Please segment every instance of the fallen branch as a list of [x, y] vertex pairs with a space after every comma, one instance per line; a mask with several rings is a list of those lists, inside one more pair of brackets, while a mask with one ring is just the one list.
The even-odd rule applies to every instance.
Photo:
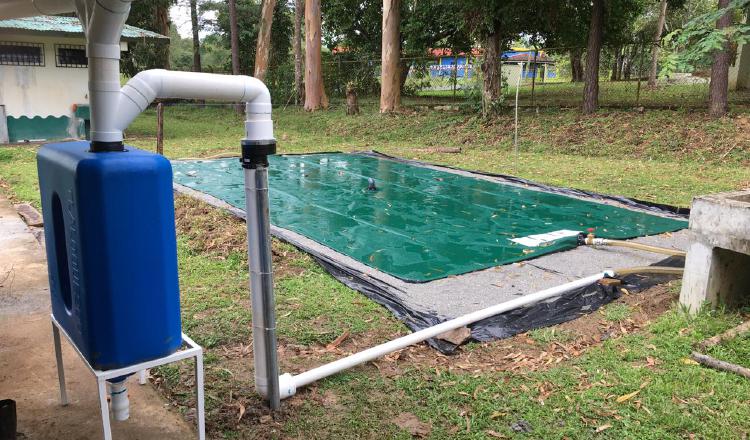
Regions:
[[350, 335], [350, 331], [346, 330], [338, 337], [333, 341], [326, 346], [326, 351], [332, 351], [339, 347]]
[[750, 379], [750, 369], [734, 364], [716, 359], [710, 356], [693, 351], [691, 354], [691, 358], [702, 365], [718, 370], [734, 373], [744, 377]]
[[750, 331], [750, 320], [749, 320], [739, 325], [720, 334], [707, 339], [698, 344], [698, 347], [703, 350], [705, 350], [710, 347], [712, 347], [726, 340], [731, 339], [744, 333]]

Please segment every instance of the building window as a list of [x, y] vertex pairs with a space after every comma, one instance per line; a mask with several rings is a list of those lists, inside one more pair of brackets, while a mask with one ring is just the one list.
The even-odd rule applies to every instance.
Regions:
[[56, 61], [56, 67], [79, 68], [83, 68], [88, 67], [88, 60], [86, 53], [85, 46], [79, 45], [55, 45]]
[[0, 41], [0, 65], [38, 66], [45, 66], [44, 51], [44, 44], [38, 43], [10, 42]]

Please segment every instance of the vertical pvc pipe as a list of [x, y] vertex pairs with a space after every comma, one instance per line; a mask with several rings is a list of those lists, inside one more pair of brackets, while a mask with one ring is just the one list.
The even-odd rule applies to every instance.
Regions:
[[280, 407], [279, 384], [278, 380], [279, 372], [276, 347], [277, 347], [270, 234], [267, 165], [259, 163], [250, 168], [246, 167], [244, 171], [246, 200], [246, 220], [248, 235], [248, 249], [253, 331], [255, 379], [257, 391], [268, 400], [271, 409], [275, 410]]

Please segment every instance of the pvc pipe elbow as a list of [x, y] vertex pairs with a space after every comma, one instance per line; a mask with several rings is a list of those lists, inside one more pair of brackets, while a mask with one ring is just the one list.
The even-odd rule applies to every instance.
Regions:
[[295, 395], [297, 390], [294, 378], [291, 374], [286, 373], [279, 376], [279, 389], [280, 399], [282, 400]]

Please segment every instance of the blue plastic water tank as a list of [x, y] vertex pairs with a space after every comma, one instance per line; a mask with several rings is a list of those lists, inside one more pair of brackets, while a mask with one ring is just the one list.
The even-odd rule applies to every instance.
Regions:
[[53, 314], [92, 366], [101, 370], [113, 369], [168, 355], [181, 346], [181, 329], [171, 164], [162, 156], [130, 147], [124, 152], [90, 153], [88, 142], [68, 142], [44, 145], [39, 151], [37, 159], [44, 222], [52, 307]]

